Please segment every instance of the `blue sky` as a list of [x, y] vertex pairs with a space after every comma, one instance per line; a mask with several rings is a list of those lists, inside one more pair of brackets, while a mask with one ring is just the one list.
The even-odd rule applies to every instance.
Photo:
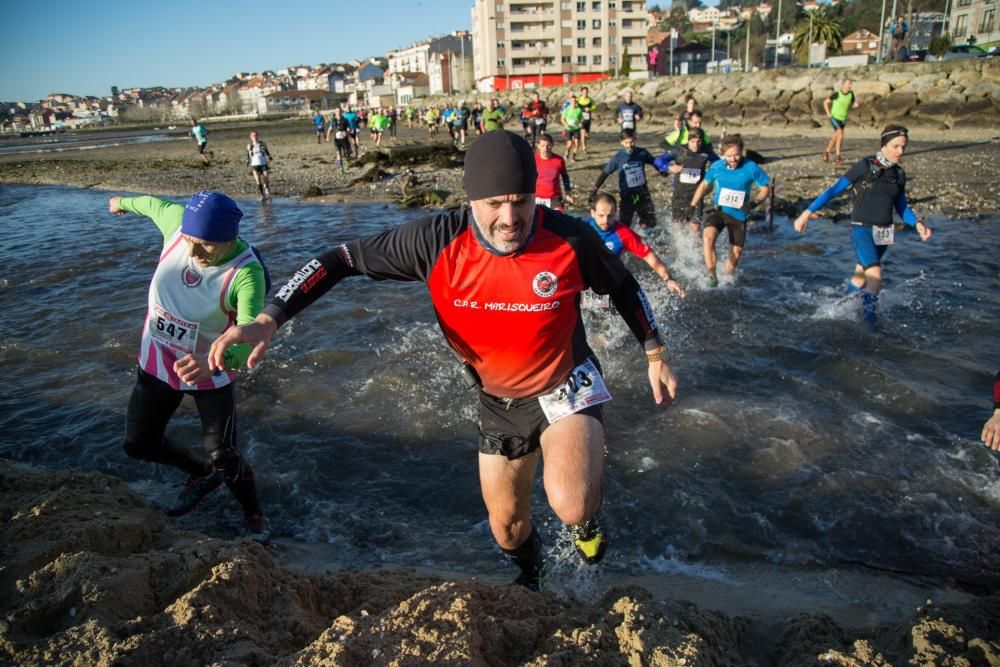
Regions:
[[313, 2], [298, 0], [224, 0], [127, 1], [123, 0], [41, 0], [6, 4], [0, 22], [0, 101], [35, 101], [55, 92], [106, 97], [111, 87], [202, 86], [225, 80], [238, 71], [260, 71], [293, 65], [333, 62], [378, 55], [429, 37], [471, 27], [470, 13], [475, 0], [332, 0]]

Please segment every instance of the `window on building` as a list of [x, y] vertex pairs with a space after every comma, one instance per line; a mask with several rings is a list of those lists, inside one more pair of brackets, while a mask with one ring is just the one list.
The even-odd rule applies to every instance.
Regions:
[[592, 58], [593, 65], [598, 66], [602, 64], [602, 56], [600, 55], [594, 55]]
[[586, 46], [586, 38], [581, 37], [576, 39], [576, 47], [579, 48], [585, 48]]
[[957, 17], [954, 28], [954, 35], [961, 37], [968, 34], [968, 15], [963, 14]]
[[586, 2], [576, 2], [576, 11], [579, 12], [584, 12], [586, 9]]
[[577, 58], [577, 65], [586, 66], [587, 62], [587, 56], [585, 55], [578, 55]]
[[566, 65], [571, 64], [572, 60], [572, 58], [573, 57], [564, 55], [561, 59], [562, 64]]
[[567, 47], [572, 47], [573, 43], [573, 39], [571, 38], [562, 38], [561, 43], [562, 46]]
[[573, 3], [571, 2], [562, 2], [561, 5], [561, 9], [566, 11], [570, 11], [573, 7]]
[[958, 0], [958, 6], [968, 6], [971, 4], [971, 0]]
[[602, 45], [602, 38], [600, 37], [596, 37], [592, 39], [592, 46], [595, 47], [601, 47]]
[[612, 54], [610, 55], [609, 56], [609, 64], [613, 64], [617, 63], [618, 59], [617, 60], [617, 55], [613, 54]]
[[600, 2], [592, 2], [592, 10], [595, 12], [600, 12], [602, 8], [602, 3]]
[[598, 31], [601, 27], [601, 20], [599, 19], [594, 19], [592, 22], [592, 28]]
[[504, 41], [498, 41], [497, 44], [497, 49], [502, 50], [506, 48], [506, 42]]
[[564, 28], [568, 29], [572, 28], [573, 23], [572, 20], [562, 20], [561, 23], [561, 27]]
[[503, 68], [507, 65], [505, 59], [498, 59], [497, 61], [497, 65], [499, 68]]
[[995, 9], [990, 8], [984, 12], [982, 23], [979, 28], [979, 32], [992, 32], [995, 18]]
[[505, 24], [497, 22], [499, 23], [496, 23], [496, 30], [504, 30], [504, 25]]
[[577, 20], [576, 25], [576, 29], [579, 30], [586, 30], [586, 20]]

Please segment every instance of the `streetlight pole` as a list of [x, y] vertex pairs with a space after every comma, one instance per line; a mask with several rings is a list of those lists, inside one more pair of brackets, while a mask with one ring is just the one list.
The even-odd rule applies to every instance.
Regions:
[[461, 94], [464, 98], [465, 92], [465, 65], [464, 48], [465, 36], [460, 34], [460, 40], [461, 58], [460, 65], [461, 87]]
[[778, 63], [780, 36], [781, 15], [782, 7], [782, 0], [779, 0], [778, 5], [778, 11], [776, 23], [775, 53], [774, 62], [774, 67], [778, 68]]
[[543, 43], [540, 38], [537, 43], [538, 45], [538, 58], [539, 64], [538, 87], [540, 90], [543, 86], [543, 68], [542, 45]]
[[881, 63], [883, 60], [883, 55], [885, 48], [885, 20], [886, 0], [882, 0], [882, 6], [880, 22], [879, 45], [877, 63]]
[[746, 44], [744, 68], [744, 72], [750, 72], [750, 43], [752, 19], [754, 15], [752, 12], [750, 17], [747, 21], [746, 32]]
[[711, 56], [712, 60], [715, 64], [716, 73], [718, 73], [718, 64], [716, 56], [716, 31], [717, 21], [714, 21], [712, 27], [712, 39]]
[[809, 27], [807, 47], [807, 69], [811, 67], [811, 59], [812, 53], [811, 49], [812, 43], [812, 36], [813, 14], [814, 10], [809, 12]]

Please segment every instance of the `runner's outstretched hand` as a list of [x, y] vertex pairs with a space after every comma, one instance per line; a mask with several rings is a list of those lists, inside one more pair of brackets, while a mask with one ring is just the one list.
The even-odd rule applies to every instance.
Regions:
[[933, 232], [931, 228], [926, 225], [923, 221], [918, 221], [915, 227], [922, 241], [926, 241], [930, 239]]
[[262, 313], [257, 315], [256, 321], [235, 327], [231, 327], [224, 332], [212, 343], [208, 356], [209, 367], [213, 370], [222, 370], [224, 366], [224, 352], [231, 346], [238, 343], [245, 343], [251, 345], [253, 349], [247, 361], [247, 366], [252, 369], [262, 360], [269, 346], [271, 340], [278, 327], [276, 321], [268, 315]]
[[656, 404], [666, 407], [671, 405], [676, 396], [678, 383], [676, 378], [666, 361], [656, 361], [648, 364], [648, 377]]
[[799, 233], [804, 233], [806, 229], [809, 220], [820, 217], [817, 213], [812, 212], [807, 209], [794, 220], [794, 229]]
[[1000, 409], [994, 411], [993, 415], [984, 425], [981, 436], [983, 443], [988, 447], [996, 451], [1000, 452]]

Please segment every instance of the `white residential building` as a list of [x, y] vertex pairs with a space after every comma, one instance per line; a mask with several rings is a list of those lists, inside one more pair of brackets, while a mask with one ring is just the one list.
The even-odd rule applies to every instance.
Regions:
[[624, 52], [627, 48], [632, 71], [646, 71], [648, 17], [644, 0], [596, 0], [576, 1], [554, 0], [476, 0], [472, 13], [472, 36], [476, 85], [480, 91], [506, 90], [584, 82], [605, 78], [619, 69]]

